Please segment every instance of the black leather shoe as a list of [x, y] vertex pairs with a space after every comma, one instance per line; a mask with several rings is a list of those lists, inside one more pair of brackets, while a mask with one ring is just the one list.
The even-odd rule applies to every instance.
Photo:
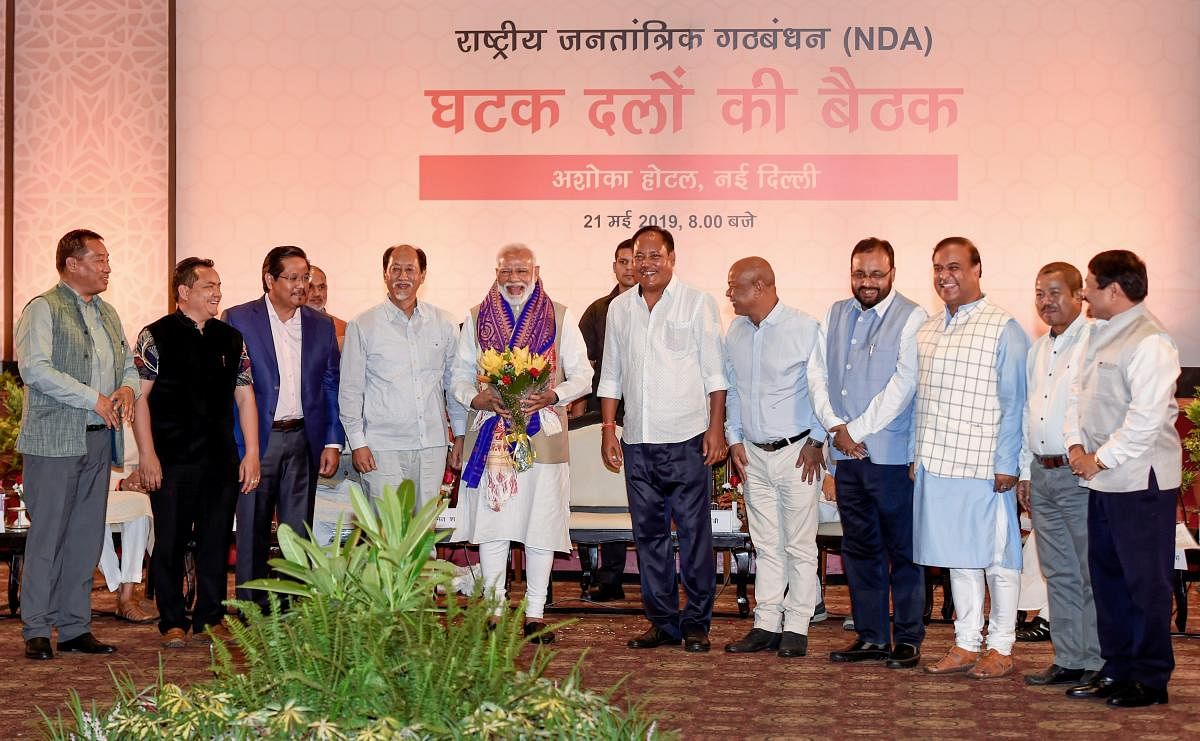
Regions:
[[1131, 683], [1126, 680], [1118, 680], [1098, 675], [1090, 682], [1072, 687], [1066, 690], [1066, 696], [1076, 698], [1107, 698], [1125, 690]]
[[679, 638], [675, 638], [670, 635], [656, 626], [653, 625], [642, 634], [627, 642], [627, 646], [632, 649], [651, 649], [666, 645], [677, 645], [681, 642]]
[[857, 639], [853, 644], [844, 650], [831, 652], [829, 656], [831, 661], [835, 663], [841, 663], [867, 661], [883, 661], [890, 658], [890, 646], [883, 644], [874, 644], [865, 642]]
[[766, 650], [775, 650], [779, 648], [781, 634], [753, 627], [745, 637], [738, 641], [726, 644], [724, 650], [729, 653], [751, 653]]
[[1079, 685], [1083, 681], [1084, 669], [1068, 669], [1056, 664], [1052, 664], [1040, 673], [1025, 675], [1024, 680], [1025, 684], [1035, 686], [1065, 684]]
[[539, 621], [532, 621], [524, 623], [524, 634], [531, 644], [549, 644], [554, 642], [555, 636], [553, 632], [547, 631], [547, 627], [546, 623]]
[[77, 652], [89, 654], [109, 654], [117, 650], [115, 646], [99, 642], [92, 633], [88, 632], [67, 641], [58, 641], [57, 648], [59, 652]]
[[803, 657], [807, 654], [808, 640], [807, 635], [784, 630], [779, 643], [779, 648], [776, 655], [783, 658]]
[[618, 584], [601, 584], [591, 591], [589, 597], [592, 601], [601, 602], [625, 600], [625, 593], [622, 586]]
[[49, 638], [43, 637], [38, 637], [25, 640], [25, 657], [34, 660], [48, 660], [53, 658], [53, 655]]
[[1043, 642], [1051, 639], [1051, 628], [1050, 623], [1040, 616], [1034, 618], [1016, 631], [1015, 634], [1016, 640], [1020, 642]]
[[890, 669], [910, 668], [916, 666], [919, 662], [921, 655], [919, 648], [915, 645], [904, 643], [899, 643], [894, 646], [887, 659], [886, 667]]
[[1168, 704], [1168, 694], [1166, 688], [1152, 688], [1134, 680], [1126, 689], [1109, 697], [1106, 704], [1115, 707], [1124, 707], [1129, 708], [1144, 707], [1156, 704]]
[[711, 646], [707, 634], [704, 629], [697, 626], [689, 626], [684, 629], [684, 649], [688, 652], [708, 652]]

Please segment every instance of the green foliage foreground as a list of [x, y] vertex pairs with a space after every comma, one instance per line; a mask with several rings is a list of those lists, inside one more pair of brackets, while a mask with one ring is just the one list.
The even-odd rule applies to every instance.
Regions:
[[[375, 511], [360, 490], [352, 493], [357, 529], [347, 542], [321, 548], [281, 525], [278, 536], [283, 557], [270, 563], [285, 578], [259, 580], [249, 585], [271, 591], [271, 611], [263, 616], [252, 603], [236, 602], [245, 622], [230, 621], [231, 636], [245, 659], [236, 663], [227, 645], [214, 641], [214, 679], [185, 689], [163, 681], [139, 691], [127, 674], [116, 680], [117, 700], [109, 710], [86, 709], [76, 693], [71, 695], [72, 718], [45, 721], [51, 738], [93, 739], [290, 738], [315, 739], [656, 739], [664, 735], [636, 709], [627, 712], [611, 705], [611, 694], [582, 689], [578, 662], [566, 678], [555, 682], [543, 676], [553, 652], [538, 649], [526, 670], [517, 663], [525, 643], [522, 612], [505, 610], [497, 627], [488, 629], [494, 605], [476, 598], [463, 607], [454, 596], [439, 601], [434, 590], [441, 585], [451, 595], [452, 567], [429, 558], [439, 536], [432, 528], [441, 506], [433, 501], [412, 517], [413, 484], [406, 481], [399, 491], [387, 491]], [[278, 593], [291, 598], [291, 609], [281, 611]]]

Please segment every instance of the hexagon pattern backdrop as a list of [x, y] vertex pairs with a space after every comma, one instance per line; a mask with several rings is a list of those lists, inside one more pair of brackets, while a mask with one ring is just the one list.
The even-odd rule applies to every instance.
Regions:
[[[887, 237], [897, 247], [898, 287], [928, 307], [938, 305], [929, 276], [929, 253], [938, 239], [957, 233], [973, 238], [983, 253], [984, 289], [1034, 333], [1044, 332], [1031, 304], [1035, 272], [1048, 261], [1062, 259], [1080, 266], [1101, 249], [1130, 248], [1147, 258], [1151, 275], [1150, 307], [1169, 325], [1188, 365], [1200, 365], [1200, 326], [1191, 321], [1199, 298], [1192, 258], [1200, 200], [1200, 4], [1187, 0], [962, 3], [943, 0], [776, 3], [759, 1], [686, 3], [394, 2], [299, 0], [191, 0], [178, 7], [178, 255], [205, 254], [219, 261], [227, 305], [257, 294], [260, 258], [273, 244], [298, 243], [330, 274], [330, 309], [347, 318], [384, 298], [379, 257], [386, 245], [410, 241], [431, 255], [424, 298], [461, 316], [488, 288], [495, 249], [507, 242], [525, 242], [536, 249], [549, 293], [578, 311], [611, 288], [611, 249], [633, 229], [608, 227], [610, 215], [679, 217], [754, 213], [754, 228], [677, 228], [678, 274], [720, 297], [731, 261], [755, 253], [774, 262], [783, 299], [816, 315], [848, 292], [848, 253], [858, 238]], [[649, 163], [669, 170], [665, 155], [832, 159], [819, 177], [857, 187], [905, 178], [873, 161], [859, 169], [841, 155], [942, 155], [954, 163], [949, 200], [737, 199], [629, 197], [562, 200], [547, 171], [477, 160], [451, 188], [514, 196], [506, 200], [422, 199], [422, 187], [436, 184], [421, 160], [443, 155], [547, 155], [551, 170], [583, 171], [589, 157], [603, 171], [606, 156], [627, 156], [633, 188]], [[906, 97], [908, 120], [892, 131], [869, 115], [880, 96], [862, 95], [857, 130], [827, 122], [823, 89], [840, 66], [861, 90], [954, 89], [957, 120], [931, 131]], [[679, 131], [633, 134], [622, 125], [623, 97], [606, 109], [617, 114], [613, 135], [590, 121], [591, 89], [665, 89], [656, 72], [695, 92], [683, 99]], [[426, 91], [534, 90], [557, 91], [558, 119], [532, 131], [530, 107], [478, 106], [488, 98], [466, 96], [462, 131], [436, 125], [435, 101]], [[754, 119], [748, 132], [723, 120], [721, 89], [749, 89], [755, 71], [773, 67], [787, 89], [784, 127]], [[653, 20], [673, 29], [705, 29], [700, 47], [613, 51], [609, 36], [604, 49], [563, 50], [563, 30], [640, 30]], [[787, 47], [732, 50], [719, 44], [715, 29], [828, 29], [825, 48]], [[877, 32], [874, 51], [846, 48], [848, 28]], [[545, 30], [540, 50], [529, 50], [523, 36], [498, 31]], [[491, 38], [456, 31], [497, 30]]]
[[68, 230], [79, 227], [91, 228], [105, 237], [114, 269], [105, 299], [116, 305], [128, 337], [165, 312], [167, 287], [169, 133], [168, 6], [166, 0], [56, 0], [52, 2], [17, 2], [14, 23], [13, 276], [14, 319], [29, 299], [53, 286], [57, 278], [53, 257], [58, 239]]

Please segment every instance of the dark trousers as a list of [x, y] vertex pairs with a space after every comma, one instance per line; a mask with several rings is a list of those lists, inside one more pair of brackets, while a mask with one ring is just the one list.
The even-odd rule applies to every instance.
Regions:
[[1097, 623], [1104, 675], [1119, 680], [1135, 680], [1153, 688], [1166, 688], [1174, 665], [1170, 631], [1176, 502], [1179, 489], [1160, 490], [1152, 471], [1147, 491], [1113, 493], [1090, 490], [1088, 521], [1089, 548], [1088, 559], [1097, 616]]
[[85, 433], [86, 454], [81, 456], [57, 457], [25, 455], [23, 459], [23, 479], [26, 505], [31, 523], [27, 535], [21, 585], [21, 613], [24, 639], [50, 637], [52, 627], [58, 627], [58, 641], [67, 641], [90, 631], [92, 582], [102, 545], [102, 537], [108, 533], [105, 525], [112, 433], [111, 429]]
[[[702, 450], [702, 434], [684, 442], [664, 444], [622, 444], [627, 491], [638, 558], [644, 610], [649, 621], [673, 637], [680, 638], [685, 627], [697, 626], [707, 631], [710, 624], [715, 590], [715, 564], [711, 525], [711, 468], [705, 465]], [[678, 537], [680, 570], [687, 603], [680, 612], [672, 538], [672, 520]]]
[[[237, 489], [237, 461], [228, 461], [223, 464], [212, 462], [180, 464], [163, 464], [163, 480], [159, 490], [150, 494], [154, 523], [155, 542], [150, 571], [154, 586], [156, 603], [160, 613], [159, 628], [163, 634], [174, 627], [199, 633], [209, 626], [219, 624], [226, 613], [223, 602], [227, 594], [228, 555]], [[187, 545], [193, 539], [195, 543], [196, 601], [189, 622], [183, 595], [184, 558]]]
[[594, 572], [596, 584], [622, 586], [622, 579], [626, 563], [627, 551], [626, 543], [621, 542], [600, 543], [600, 565]]
[[271, 541], [271, 525], [277, 517], [279, 525], [288, 524], [299, 536], [306, 537], [313, 520], [317, 471], [311, 460], [305, 430], [301, 427], [290, 431], [272, 430], [267, 447], [261, 459], [261, 480], [256, 490], [239, 497], [237, 507], [237, 537], [236, 594], [239, 599], [252, 600], [265, 607], [267, 603], [267, 591], [245, 589], [240, 586], [248, 580], [269, 577], [268, 557]]
[[[877, 644], [906, 643], [919, 646], [924, 639], [924, 576], [922, 567], [913, 563], [913, 482], [908, 478], [908, 465], [884, 465], [865, 460], [838, 460], [835, 475], [838, 508], [843, 529], [842, 558], [850, 590], [852, 613], [856, 632], [861, 640]], [[894, 605], [894, 619], [889, 619], [889, 594]]]

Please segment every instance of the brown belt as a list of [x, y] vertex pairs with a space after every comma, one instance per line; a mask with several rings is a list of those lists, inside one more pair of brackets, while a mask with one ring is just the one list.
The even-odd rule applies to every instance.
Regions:
[[288, 431], [292, 431], [300, 429], [304, 427], [304, 421], [302, 417], [297, 419], [291, 419], [274, 421], [271, 426], [271, 430]]
[[1053, 469], [1063, 467], [1069, 465], [1069, 460], [1067, 455], [1052, 455], [1048, 456], [1034, 455], [1034, 460], [1042, 467], [1046, 469]]

